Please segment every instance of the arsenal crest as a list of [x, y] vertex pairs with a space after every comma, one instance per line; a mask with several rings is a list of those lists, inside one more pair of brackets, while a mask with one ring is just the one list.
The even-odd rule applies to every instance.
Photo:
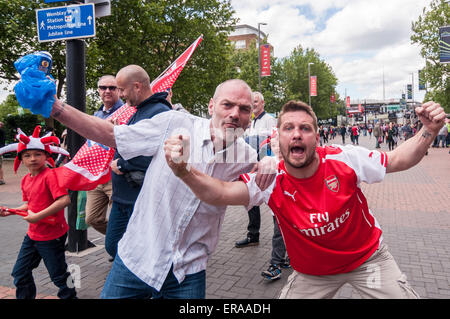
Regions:
[[334, 192], [338, 192], [339, 190], [339, 181], [336, 176], [337, 175], [331, 175], [325, 179], [325, 183], [329, 190], [333, 191]]

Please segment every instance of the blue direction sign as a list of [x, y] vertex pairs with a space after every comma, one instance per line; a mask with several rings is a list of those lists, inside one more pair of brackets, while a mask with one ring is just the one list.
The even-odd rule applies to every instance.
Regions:
[[94, 37], [95, 35], [95, 18], [94, 3], [89, 4], [73, 5], [61, 7], [56, 7], [36, 10], [38, 37], [39, 42], [81, 38]]

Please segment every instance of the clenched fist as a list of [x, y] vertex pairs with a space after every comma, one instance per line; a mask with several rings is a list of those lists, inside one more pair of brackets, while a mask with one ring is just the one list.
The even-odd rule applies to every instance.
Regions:
[[443, 108], [439, 104], [432, 101], [429, 101], [416, 108], [415, 111], [423, 125], [431, 133], [437, 134], [444, 124], [445, 119], [446, 115]]
[[164, 143], [165, 158], [169, 166], [177, 177], [181, 178], [189, 173], [190, 167], [188, 163], [190, 151], [190, 140], [189, 136], [179, 135], [175, 135], [168, 138]]

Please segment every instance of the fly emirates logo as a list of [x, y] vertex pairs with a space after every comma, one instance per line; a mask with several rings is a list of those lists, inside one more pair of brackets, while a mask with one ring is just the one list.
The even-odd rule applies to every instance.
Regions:
[[294, 225], [292, 226], [296, 229], [301, 233], [309, 237], [313, 237], [325, 235], [334, 231], [338, 229], [342, 224], [346, 222], [350, 215], [350, 211], [346, 210], [342, 215], [337, 217], [332, 221], [330, 220], [328, 212], [322, 213], [310, 213], [310, 222], [314, 227], [311, 228], [301, 229]]

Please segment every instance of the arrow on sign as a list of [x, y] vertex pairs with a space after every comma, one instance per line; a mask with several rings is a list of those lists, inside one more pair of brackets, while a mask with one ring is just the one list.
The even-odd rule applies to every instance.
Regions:
[[88, 18], [87, 18], [89, 22], [89, 26], [90, 24], [91, 26], [92, 16], [88, 16]]

